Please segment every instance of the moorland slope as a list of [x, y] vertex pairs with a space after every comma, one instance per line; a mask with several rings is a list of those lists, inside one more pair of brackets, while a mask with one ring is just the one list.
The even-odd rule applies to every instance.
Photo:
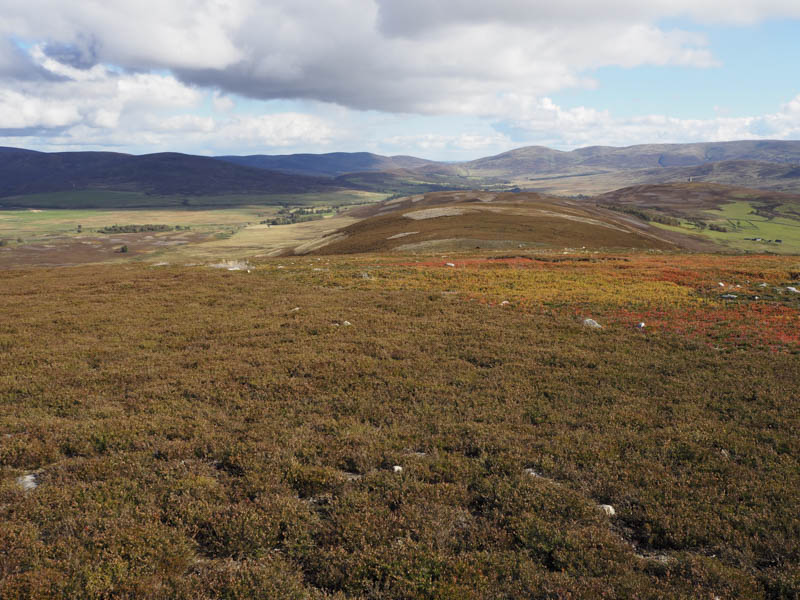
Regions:
[[315, 245], [300, 247], [297, 251], [330, 254], [356, 253], [392, 250], [409, 251], [428, 251], [438, 249], [505, 248], [536, 247], [637, 248], [669, 249], [688, 248], [709, 250], [714, 248], [713, 244], [689, 235], [665, 231], [639, 219], [589, 203], [528, 193], [456, 192], [439, 192], [388, 201], [352, 210], [350, 216], [359, 217], [360, 221], [329, 234]]
[[[0, 589], [3, 600], [112, 598], [385, 600], [547, 598], [674, 600], [726, 598], [791, 599], [800, 594], [797, 506], [800, 502], [799, 295], [790, 291], [799, 275], [794, 257], [577, 252], [528, 252], [514, 259], [483, 251], [470, 255], [307, 257], [265, 260], [239, 271], [199, 266], [113, 265], [0, 271]], [[602, 329], [584, 326], [586, 317], [601, 323]]]

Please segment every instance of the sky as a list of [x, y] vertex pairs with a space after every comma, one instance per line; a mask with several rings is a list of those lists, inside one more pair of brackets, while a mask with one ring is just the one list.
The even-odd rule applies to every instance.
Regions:
[[585, 146], [763, 139], [800, 139], [800, 0], [357, 0], [0, 0], [0, 145], [47, 151], [102, 150], [136, 153], [175, 151], [206, 155], [368, 151], [389, 155], [405, 154], [438, 160], [468, 160], [532, 144], [567, 150]]

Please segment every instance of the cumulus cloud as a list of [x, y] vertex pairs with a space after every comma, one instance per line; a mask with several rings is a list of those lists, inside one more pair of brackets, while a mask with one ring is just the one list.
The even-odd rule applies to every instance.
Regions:
[[[88, 146], [113, 147], [117, 146], [168, 149], [197, 146], [222, 147], [235, 144], [237, 148], [252, 148], [257, 151], [303, 144], [325, 145], [333, 138], [335, 129], [322, 118], [293, 112], [252, 116], [228, 114], [235, 105], [232, 99], [217, 92], [204, 91], [182, 82], [169, 73], [127, 72], [97, 62], [90, 66], [84, 62], [59, 58], [42, 45], [35, 45], [26, 52], [31, 64], [44, 76], [14, 80], [14, 86], [0, 86], [0, 133], [5, 144], [26, 146], [32, 140], [37, 147], [70, 149]], [[196, 114], [207, 99], [221, 115], [215, 117]]]
[[500, 133], [488, 135], [477, 133], [466, 133], [457, 135], [429, 134], [392, 136], [386, 139], [384, 143], [397, 151], [430, 153], [435, 151], [438, 155], [444, 152], [458, 154], [466, 152], [474, 154], [475, 152], [509, 145], [511, 141], [509, 137]]
[[434, 132], [416, 137], [389, 135], [397, 145], [442, 152], [500, 147], [510, 139], [547, 139], [560, 146], [650, 136], [720, 136], [783, 135], [797, 130], [790, 105], [773, 115], [743, 119], [703, 121], [678, 120], [657, 116], [626, 120], [587, 108], [563, 109], [547, 101], [547, 96], [566, 88], [596, 85], [586, 73], [603, 66], [677, 65], [692, 68], [712, 67], [718, 64], [704, 35], [662, 25], [666, 18], [730, 24], [748, 24], [771, 18], [800, 17], [800, 4], [795, 0], [730, 0], [721, 8], [718, 0], [573, 0], [551, 3], [522, 0], [252, 0], [82, 0], [4, 0], [0, 21], [0, 131], [50, 137], [53, 144], [112, 145], [202, 143], [202, 147], [283, 148], [355, 139], [337, 120], [285, 108], [280, 115], [244, 116], [237, 113], [249, 100], [300, 100], [324, 115], [318, 106], [339, 105], [344, 110], [486, 118], [498, 122], [496, 135], [489, 128], [467, 135]]
[[[568, 109], [560, 107], [547, 98], [526, 101], [520, 118], [501, 121], [495, 125], [499, 131], [530, 142], [562, 148], [573, 148], [590, 145], [626, 146], [638, 143], [716, 141], [771, 138], [784, 139], [800, 137], [800, 94], [773, 113], [757, 116], [733, 117], [718, 117], [710, 119], [684, 119], [661, 115], [652, 115], [626, 118], [616, 117], [609, 112], [583, 107]], [[522, 104], [516, 99], [509, 99], [516, 106]]]
[[495, 0], [488, 2], [453, 0], [377, 0], [379, 7], [379, 21], [381, 29], [391, 35], [415, 37], [445, 28], [466, 24], [503, 23], [527, 26], [541, 26], [570, 28], [602, 22], [619, 24], [648, 22], [671, 17], [687, 17], [706, 22], [733, 24], [749, 24], [769, 18], [800, 16], [800, 6], [793, 0], [728, 0], [722, 5], [716, 0], [607, 0], [600, 1], [584, 0], [569, 0], [561, 2], [543, 2], [533, 3], [528, 0]]
[[604, 0], [574, 0], [555, 4], [522, 0], [300, 0], [173, 0], [106, 1], [5, 0], [0, 25], [0, 35], [45, 42], [43, 52], [57, 62], [80, 70], [104, 63], [132, 70], [167, 69], [184, 81], [258, 99], [298, 98], [337, 103], [351, 108], [424, 113], [468, 112], [481, 115], [486, 110], [484, 97], [517, 89], [528, 95], [543, 95], [569, 86], [586, 85], [582, 70], [607, 65], [635, 66], [672, 64], [705, 67], [715, 62], [703, 36], [657, 26], [660, 18], [682, 16], [726, 22], [750, 22], [777, 16], [800, 16], [800, 5], [794, 0], [730, 0], [721, 11], [717, 0]]
[[61, 63], [46, 55], [40, 47], [34, 47], [29, 55], [35, 62], [37, 68], [50, 77], [15, 80], [13, 85], [0, 86], [0, 128], [61, 128], [79, 123], [100, 127], [116, 127], [121, 114], [159, 108], [184, 108], [196, 105], [201, 97], [200, 93], [171, 76], [148, 73], [118, 73], [102, 65], [96, 65], [88, 69], [80, 69]]

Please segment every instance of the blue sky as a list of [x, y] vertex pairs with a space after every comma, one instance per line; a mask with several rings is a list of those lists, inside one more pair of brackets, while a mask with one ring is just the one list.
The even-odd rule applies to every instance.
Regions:
[[663, 22], [662, 27], [695, 31], [706, 36], [718, 66], [701, 69], [669, 66], [631, 68], [605, 67], [589, 73], [598, 83], [598, 88], [590, 90], [570, 89], [551, 95], [557, 103], [572, 107], [582, 105], [609, 110], [621, 115], [669, 114], [681, 118], [713, 118], [721, 113], [731, 116], [749, 116], [772, 112], [800, 92], [800, 22], [796, 20], [773, 21], [747, 26], [703, 26], [687, 22]]
[[0, 144], [52, 151], [86, 149], [143, 153], [169, 150], [208, 154], [239, 154], [356, 151], [414, 155], [441, 160], [471, 159], [534, 143], [566, 150], [582, 146], [800, 137], [800, 3], [794, 0], [728, 0], [722, 10], [718, 0], [566, 0], [557, 4], [515, 0], [403, 0], [152, 0], [67, 3], [54, 0], [0, 0]]

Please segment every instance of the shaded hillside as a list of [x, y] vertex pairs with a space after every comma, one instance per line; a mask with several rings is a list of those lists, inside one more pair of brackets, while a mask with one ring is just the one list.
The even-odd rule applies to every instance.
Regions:
[[336, 189], [336, 185], [325, 179], [279, 173], [239, 166], [210, 158], [174, 153], [163, 153], [140, 156], [106, 152], [83, 152], [43, 153], [24, 150], [6, 149], [0, 156], [0, 197], [78, 190], [98, 190], [133, 191], [156, 195], [198, 195], [264, 193], [298, 193]]
[[392, 250], [417, 251], [488, 248], [555, 247], [620, 248], [643, 248], [664, 249], [712, 247], [687, 236], [665, 232], [632, 217], [596, 207], [534, 194], [499, 194], [484, 192], [442, 192], [391, 201], [359, 209], [350, 214], [363, 220], [328, 235], [317, 243], [298, 249], [299, 253], [309, 251], [324, 254], [343, 254]]
[[401, 169], [412, 169], [438, 163], [409, 156], [397, 156], [389, 157], [365, 152], [351, 153], [338, 152], [323, 154], [263, 155], [237, 156], [224, 156], [216, 157], [220, 160], [244, 166], [283, 172], [317, 176], [327, 176], [334, 177], [349, 173], [383, 171], [391, 171]]
[[[388, 172], [360, 172], [339, 176], [334, 181], [338, 186], [349, 189], [358, 189], [384, 193], [392, 195], [408, 195], [439, 191], [472, 189], [476, 187], [476, 181], [453, 173], [423, 173], [419, 171], [402, 169]], [[483, 186], [490, 186], [492, 182], [486, 179], [481, 179], [479, 183]]]
[[800, 210], [800, 195], [789, 194], [708, 183], [676, 183], [632, 186], [603, 194], [594, 199], [597, 203], [657, 210], [678, 216], [691, 216], [700, 211], [719, 209], [724, 205], [740, 201], [745, 201], [765, 207], [790, 206]]

